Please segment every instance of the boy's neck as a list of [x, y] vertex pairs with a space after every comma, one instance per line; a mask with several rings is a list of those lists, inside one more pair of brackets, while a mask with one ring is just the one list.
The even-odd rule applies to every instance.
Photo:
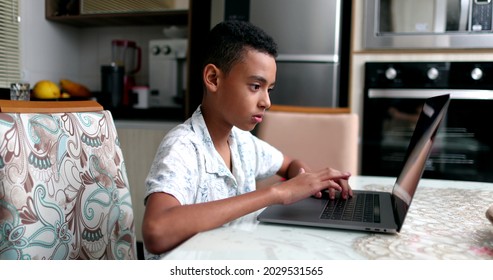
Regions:
[[202, 113], [205, 123], [214, 146], [219, 155], [221, 156], [226, 166], [231, 170], [232, 168], [231, 154], [229, 146], [229, 138], [231, 133], [232, 127], [227, 125], [218, 114], [214, 114], [214, 111], [210, 111], [203, 107], [202, 108]]
[[218, 116], [208, 110], [203, 106], [202, 109], [202, 113], [204, 120], [210, 136], [216, 148], [217, 149], [221, 147], [229, 147], [228, 140], [232, 130], [232, 126], [225, 125]]
[[229, 147], [229, 143], [228, 141], [231, 133], [231, 129], [227, 130], [228, 129], [222, 129], [217, 127], [213, 124], [209, 124], [206, 120], [206, 124], [208, 131], [216, 149], [220, 149], [225, 147]]
[[215, 122], [207, 122], [204, 115], [205, 122], [207, 128], [215, 149], [221, 157], [229, 170], [232, 170], [231, 154], [229, 146], [229, 137], [232, 129], [227, 130], [218, 128], [218, 126], [213, 124]]

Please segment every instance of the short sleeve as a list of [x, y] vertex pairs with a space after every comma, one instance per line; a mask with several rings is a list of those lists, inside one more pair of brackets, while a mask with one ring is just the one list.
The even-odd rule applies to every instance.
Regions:
[[162, 192], [167, 193], [175, 197], [182, 205], [189, 204], [194, 197], [195, 189], [199, 175], [199, 166], [198, 159], [193, 143], [177, 137], [165, 138], [160, 145], [146, 180], [146, 199], [151, 193]]

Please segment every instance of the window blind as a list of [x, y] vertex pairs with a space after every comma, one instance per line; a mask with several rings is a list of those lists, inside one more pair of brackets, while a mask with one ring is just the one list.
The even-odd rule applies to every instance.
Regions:
[[20, 36], [19, 31], [20, 20], [19, 13], [19, 0], [1, 0], [0, 3], [0, 88], [8, 88], [12, 82], [19, 82], [21, 78], [20, 63], [20, 45], [19, 41]]

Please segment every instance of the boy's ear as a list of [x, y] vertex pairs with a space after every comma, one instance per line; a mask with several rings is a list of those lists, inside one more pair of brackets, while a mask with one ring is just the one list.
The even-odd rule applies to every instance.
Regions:
[[209, 91], [215, 91], [218, 85], [218, 76], [220, 72], [220, 71], [216, 66], [212, 64], [209, 64], [205, 66], [203, 73], [203, 78], [205, 85]]

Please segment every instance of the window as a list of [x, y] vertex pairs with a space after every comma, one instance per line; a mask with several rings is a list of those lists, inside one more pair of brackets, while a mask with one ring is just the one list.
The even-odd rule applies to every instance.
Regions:
[[19, 31], [20, 22], [19, 11], [19, 0], [2, 0], [0, 3], [0, 88], [8, 88], [12, 82], [19, 82], [21, 77], [20, 64], [20, 46], [19, 41], [20, 36]]

